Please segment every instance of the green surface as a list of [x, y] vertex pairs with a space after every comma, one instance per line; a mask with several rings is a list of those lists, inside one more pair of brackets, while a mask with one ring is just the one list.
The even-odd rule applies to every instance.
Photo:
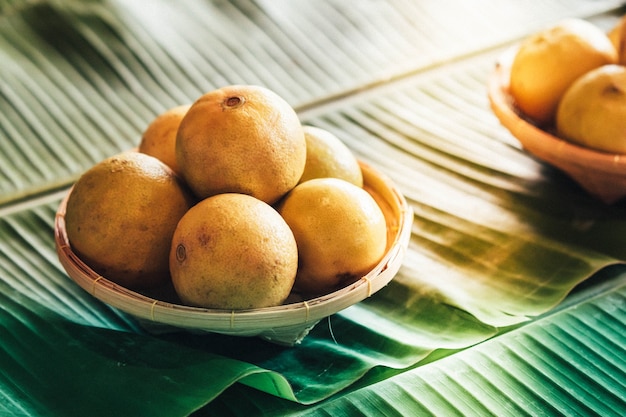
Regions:
[[[200, 2], [125, 2], [97, 1], [6, 2], [0, 8], [0, 369], [0, 415], [199, 415], [621, 415], [626, 406], [624, 347], [624, 302], [626, 202], [608, 207], [591, 198], [564, 175], [527, 155], [489, 111], [485, 81], [501, 48], [543, 24], [573, 13], [591, 18], [608, 28], [617, 20], [618, 11], [594, 15], [617, 7], [618, 1], [534, 1], [527, 4], [454, 1], [444, 7], [425, 2], [376, 2], [360, 8], [338, 2]], [[263, 84], [278, 92], [297, 108], [303, 121], [334, 131], [360, 158], [387, 174], [401, 189], [415, 212], [411, 239], [402, 267], [393, 282], [369, 299], [320, 322], [298, 347], [286, 348], [259, 339], [182, 333], [150, 335], [132, 318], [97, 301], [70, 280], [56, 258], [53, 235], [54, 214], [62, 196], [83, 171], [104, 157], [137, 145], [142, 129], [160, 110], [192, 100], [208, 89], [236, 82]]]
[[381, 414], [404, 416], [412, 415], [531, 416], [577, 415], [620, 416], [626, 411], [626, 385], [622, 376], [626, 370], [626, 362], [622, 354], [626, 341], [623, 329], [626, 318], [626, 276], [622, 267], [606, 269], [583, 287], [579, 288], [562, 307], [524, 326], [461, 352], [377, 382], [366, 379], [349, 392], [312, 407], [304, 407], [283, 401], [268, 399], [249, 389], [235, 386], [194, 416], [263, 414], [270, 415], [327, 416], [377, 416]]

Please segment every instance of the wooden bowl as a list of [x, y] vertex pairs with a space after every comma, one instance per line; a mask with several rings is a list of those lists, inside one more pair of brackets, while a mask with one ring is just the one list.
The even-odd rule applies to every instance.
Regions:
[[96, 298], [138, 318], [147, 329], [153, 331], [177, 331], [182, 329], [195, 332], [211, 332], [241, 336], [259, 336], [276, 343], [289, 345], [298, 344], [320, 320], [352, 305], [372, 295], [390, 282], [399, 270], [411, 235], [412, 211], [403, 196], [388, 179], [366, 164], [361, 162], [364, 180], [364, 187], [375, 199], [383, 211], [387, 224], [388, 235], [387, 250], [383, 258], [370, 272], [353, 283], [332, 293], [308, 300], [287, 303], [281, 306], [244, 310], [210, 309], [186, 306], [125, 288], [96, 273], [73, 252], [65, 228], [65, 210], [71, 189], [60, 204], [55, 219], [55, 238], [57, 254], [61, 263], [68, 274], [77, 284]]
[[500, 56], [488, 80], [488, 95], [492, 110], [500, 121], [520, 142], [527, 151], [536, 157], [556, 167], [568, 175], [590, 194], [608, 204], [614, 203], [626, 195], [626, 155], [614, 154], [603, 152], [580, 146], [559, 138], [535, 125], [517, 108], [509, 90], [510, 82], [510, 71], [517, 49], [513, 47]]

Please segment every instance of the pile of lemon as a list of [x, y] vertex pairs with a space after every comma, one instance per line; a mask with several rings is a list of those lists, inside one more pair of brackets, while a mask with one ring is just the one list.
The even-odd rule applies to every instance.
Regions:
[[306, 297], [330, 292], [366, 274], [380, 261], [386, 249], [387, 229], [384, 214], [374, 199], [364, 188], [360, 165], [350, 150], [330, 131], [302, 124], [295, 110], [275, 92], [259, 86], [233, 85], [207, 92], [192, 104], [173, 108], [157, 116], [143, 132], [137, 151], [127, 151], [103, 160], [84, 173], [74, 185], [67, 201], [65, 217], [66, 230], [72, 250], [97, 273], [125, 287], [137, 290], [171, 287], [183, 304], [208, 308], [243, 309], [280, 305], [296, 292]]
[[558, 136], [573, 143], [599, 151], [622, 154], [626, 153], [626, 66], [626, 16], [607, 34], [590, 22], [579, 19], [567, 19], [540, 31], [523, 40], [513, 60], [510, 76], [510, 93], [520, 111], [539, 127], [555, 130]]

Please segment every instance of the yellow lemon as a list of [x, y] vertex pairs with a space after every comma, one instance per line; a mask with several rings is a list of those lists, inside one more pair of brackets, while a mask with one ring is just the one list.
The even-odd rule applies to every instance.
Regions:
[[545, 125], [553, 123], [558, 103], [565, 91], [574, 80], [589, 71], [600, 66], [617, 62], [617, 52], [606, 34], [590, 22], [579, 19], [566, 19], [556, 25], [541, 31], [525, 39], [521, 44], [512, 64], [510, 76], [510, 92], [520, 110], [539, 125]]
[[292, 230], [298, 246], [299, 265], [295, 286], [298, 291], [313, 294], [321, 294], [329, 292], [356, 280], [367, 273], [380, 261], [386, 250], [387, 232], [385, 218], [382, 211], [370, 194], [362, 188], [344, 180], [333, 178], [319, 178], [304, 182], [296, 186], [279, 204], [278, 210]]
[[263, 87], [246, 85], [237, 85], [222, 88], [206, 93], [193, 103], [179, 126], [176, 143], [176, 158], [182, 175], [195, 193], [201, 198], [223, 193], [239, 193], [251, 195], [271, 205], [297, 184], [303, 172], [306, 160], [306, 143], [300, 120], [292, 107], [276, 93]]
[[65, 220], [67, 235], [73, 251], [89, 266], [104, 277], [123, 286], [135, 289], [151, 288], [169, 282], [168, 258], [171, 239], [178, 221], [194, 202], [191, 193], [171, 169], [154, 157], [137, 152], [125, 152], [101, 161], [83, 174], [74, 185], [67, 202]]
[[626, 15], [624, 15], [619, 21], [611, 30], [608, 34], [608, 36], [615, 48], [617, 52], [618, 56], [618, 63], [621, 65], [626, 65]]
[[178, 128], [182, 119], [191, 105], [182, 105], [170, 109], [158, 115], [147, 127], [144, 131], [138, 149], [141, 152], [153, 156], [162, 161], [176, 172], [180, 172], [176, 161], [175, 150], [175, 144]]
[[619, 65], [606, 65], [591, 71], [576, 80], [566, 92], [562, 99], [557, 112], [557, 127], [558, 135], [570, 141], [589, 148], [611, 153], [626, 154], [626, 67]]
[[305, 125], [303, 128], [307, 145], [306, 160], [304, 171], [299, 181], [302, 182], [315, 178], [319, 178], [330, 177], [343, 179], [361, 187], [363, 186], [363, 176], [358, 161], [350, 149], [335, 135], [327, 130], [317, 127]]
[[224, 193], [207, 198], [189, 210], [180, 221], [173, 236], [170, 253], [170, 265], [172, 281], [177, 294], [185, 304], [210, 308], [233, 309], [248, 309], [279, 305], [288, 297], [295, 279], [298, 263], [297, 245], [292, 232], [284, 220], [271, 206], [251, 196], [233, 193]]

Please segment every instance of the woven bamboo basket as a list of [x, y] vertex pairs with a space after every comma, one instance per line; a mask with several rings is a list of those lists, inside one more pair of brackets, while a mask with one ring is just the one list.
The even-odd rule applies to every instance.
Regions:
[[488, 79], [488, 94], [492, 110], [500, 121], [520, 142], [525, 149], [539, 159], [550, 164], [564, 172], [568, 175], [590, 194], [608, 204], [612, 204], [626, 195], [626, 155], [613, 154], [597, 151], [577, 145], [557, 137], [547, 131], [541, 129], [528, 120], [516, 107], [509, 90], [510, 82], [510, 71], [517, 48], [512, 48], [501, 55]]
[[72, 251], [65, 228], [65, 208], [71, 189], [60, 204], [55, 219], [55, 240], [58, 257], [66, 272], [77, 284], [96, 298], [113, 307], [135, 316], [149, 331], [160, 332], [180, 331], [209, 332], [241, 336], [258, 336], [279, 344], [293, 345], [300, 342], [320, 320], [344, 309], [374, 294], [391, 281], [400, 268], [411, 235], [412, 211], [403, 196], [389, 179], [370, 166], [361, 162], [364, 180], [364, 187], [375, 199], [383, 211], [387, 224], [388, 236], [386, 253], [380, 262], [367, 274], [348, 286], [326, 295], [311, 299], [286, 303], [280, 306], [246, 310], [228, 310], [191, 307], [162, 299], [157, 296], [136, 292], [116, 284], [95, 272]]

